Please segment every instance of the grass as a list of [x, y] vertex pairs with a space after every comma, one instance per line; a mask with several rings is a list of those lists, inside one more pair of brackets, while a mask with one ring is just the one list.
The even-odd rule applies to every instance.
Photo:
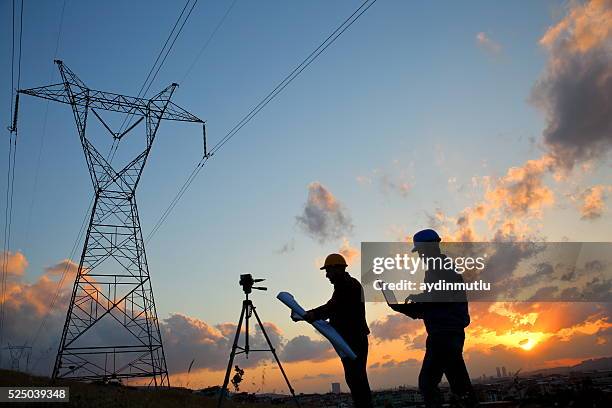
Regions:
[[[149, 407], [153, 408], [182, 407], [188, 408], [193, 407], [203, 408], [216, 407], [217, 399], [193, 394], [191, 390], [182, 388], [160, 389], [153, 389], [115, 385], [90, 384], [64, 380], [56, 382], [55, 386], [69, 386], [70, 403], [58, 403], [53, 405], [64, 407], [78, 407], [89, 408], [110, 407], [117, 408], [128, 407], [132, 408]], [[0, 386], [6, 387], [10, 386], [21, 387], [42, 387], [51, 386], [51, 378], [30, 375], [25, 373], [0, 369]], [[225, 401], [223, 407], [249, 407], [268, 408], [272, 406], [264, 404], [242, 404]], [[40, 407], [44, 404], [35, 404]], [[22, 402], [20, 406], [26, 406]]]

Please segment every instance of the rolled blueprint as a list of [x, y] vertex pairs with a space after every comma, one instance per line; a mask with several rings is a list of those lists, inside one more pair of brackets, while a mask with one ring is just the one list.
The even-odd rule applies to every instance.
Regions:
[[[329, 323], [323, 320], [318, 320], [310, 324], [327, 339], [328, 339], [341, 359], [344, 358], [356, 359], [356, 355], [345, 341]], [[284, 304], [291, 309], [293, 317], [296, 315], [303, 319], [303, 317], [306, 312], [299, 304], [289, 292], [280, 292], [276, 297]]]

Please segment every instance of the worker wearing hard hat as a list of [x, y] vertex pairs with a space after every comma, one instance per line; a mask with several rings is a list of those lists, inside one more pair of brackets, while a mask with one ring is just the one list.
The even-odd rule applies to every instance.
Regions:
[[[415, 319], [423, 319], [427, 332], [426, 351], [418, 380], [419, 387], [427, 407], [442, 407], [442, 400], [438, 386], [444, 373], [448, 381], [452, 392], [459, 401], [460, 406], [470, 407], [478, 405], [462, 355], [465, 338], [464, 330], [470, 323], [467, 300], [464, 291], [439, 292], [427, 292], [409, 296], [404, 304], [391, 305], [392, 309]], [[414, 246], [411, 252], [417, 252], [421, 258], [447, 258], [441, 252], [439, 244], [441, 238], [433, 229], [426, 229], [416, 233], [413, 238]], [[424, 282], [431, 283], [440, 281], [453, 282], [463, 282], [462, 276], [451, 269], [439, 269], [435, 267], [445, 262], [432, 262], [434, 267], [426, 269]]]
[[363, 289], [359, 281], [351, 276], [346, 270], [347, 264], [343, 256], [339, 254], [330, 254], [325, 260], [324, 264], [320, 269], [326, 271], [326, 276], [334, 287], [333, 295], [326, 304], [306, 312], [304, 319], [309, 322], [329, 319], [330, 324], [340, 334], [356, 355], [356, 359], [345, 358], [341, 359], [344, 369], [346, 382], [350, 389], [355, 408], [367, 408], [372, 407], [372, 399], [367, 374], [368, 336], [370, 332], [366, 322]]

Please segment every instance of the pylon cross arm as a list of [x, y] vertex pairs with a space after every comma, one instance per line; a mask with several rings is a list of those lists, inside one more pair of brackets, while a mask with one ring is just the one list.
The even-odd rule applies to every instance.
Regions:
[[75, 96], [72, 101], [64, 83], [39, 87], [19, 90], [19, 93], [50, 100], [66, 104], [74, 104], [79, 106], [101, 110], [111, 111], [142, 116], [150, 115], [158, 118], [162, 120], [169, 120], [187, 122], [203, 123], [204, 121], [172, 102], [169, 102], [165, 110], [159, 100], [141, 98], [117, 94], [109, 92], [92, 89], [88, 89], [88, 94], [84, 92], [76, 92], [80, 88], [73, 84], [69, 84]]

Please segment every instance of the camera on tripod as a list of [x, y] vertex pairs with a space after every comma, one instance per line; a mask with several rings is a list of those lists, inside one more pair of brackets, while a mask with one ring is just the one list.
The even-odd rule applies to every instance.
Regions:
[[251, 274], [241, 274], [239, 283], [242, 287], [245, 294], [248, 294], [252, 292], [252, 289], [259, 290], [267, 290], [267, 288], [265, 287], [257, 287], [252, 284], [264, 281], [266, 280], [264, 279], [254, 279]]
[[[241, 274], [239, 283], [245, 294], [245, 298], [242, 302], [242, 307], [240, 317], [237, 324], [236, 331], [224, 379], [223, 385], [219, 394], [217, 408], [221, 408], [226, 395], [235, 356], [239, 354], [243, 354], [248, 358], [250, 351], [264, 352], [268, 351], [272, 353], [293, 398], [298, 408], [301, 407], [298, 400], [287, 376], [283, 368], [271, 341], [251, 299], [248, 298], [253, 289], [258, 290], [267, 290], [267, 287], [253, 286], [256, 283], [265, 281], [265, 279], [254, 279], [251, 274]], [[269, 348], [260, 348], [252, 349], [250, 344], [249, 335], [249, 322], [253, 315], [259, 327], [259, 333], [263, 334]], [[239, 340], [242, 333], [244, 336], [244, 346], [239, 345]]]

